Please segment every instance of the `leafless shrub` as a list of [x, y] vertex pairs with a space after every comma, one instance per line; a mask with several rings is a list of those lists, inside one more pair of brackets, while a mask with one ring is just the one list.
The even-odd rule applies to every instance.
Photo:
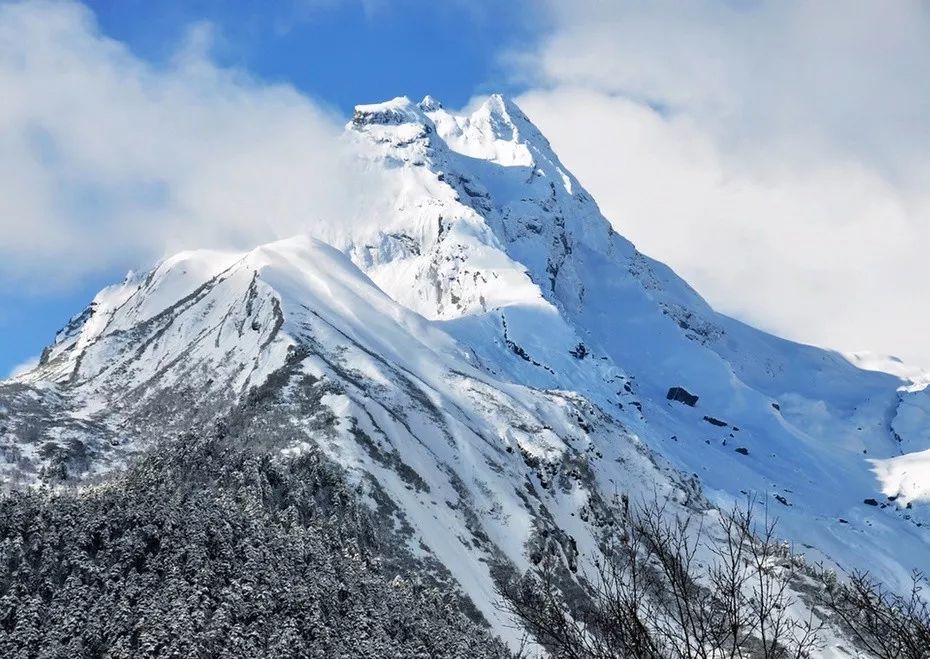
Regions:
[[567, 602], [558, 589], [560, 565], [550, 557], [542, 562], [537, 570], [502, 587], [503, 606], [555, 656], [576, 659], [640, 658], [645, 659], [739, 659], [754, 657], [766, 659], [802, 659], [818, 649], [820, 624], [812, 614], [800, 615], [790, 586], [801, 564], [775, 535], [775, 523], [766, 516], [758, 523], [753, 502], [722, 515], [721, 538], [714, 538], [694, 515], [676, 516], [658, 502], [634, 506], [625, 501], [618, 506], [616, 525], [595, 565], [586, 602]]
[[905, 596], [892, 592], [863, 572], [855, 572], [842, 581], [826, 577], [822, 580], [828, 585], [822, 593], [822, 606], [838, 620], [850, 638], [854, 640], [860, 648], [878, 659], [930, 659], [930, 607], [923, 592], [929, 584], [926, 577], [919, 572], [912, 573], [910, 589]]

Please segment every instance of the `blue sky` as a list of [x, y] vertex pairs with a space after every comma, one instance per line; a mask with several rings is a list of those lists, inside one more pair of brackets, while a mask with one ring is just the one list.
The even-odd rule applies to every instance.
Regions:
[[510, 83], [511, 76], [501, 64], [501, 55], [509, 49], [525, 48], [543, 33], [545, 19], [530, 0], [425, 2], [416, 0], [374, 0], [364, 1], [290, 0], [270, 2], [259, 0], [208, 0], [148, 2], [144, 0], [88, 1], [105, 33], [129, 44], [137, 54], [155, 63], [169, 58], [190, 24], [206, 20], [218, 30], [213, 55], [218, 64], [240, 67], [268, 81], [284, 81], [348, 114], [355, 104], [383, 100], [404, 94], [416, 99], [428, 93], [458, 108], [476, 94], [519, 90]]
[[[429, 93], [455, 108], [464, 105], [474, 94], [519, 91], [500, 61], [509, 48], [525, 47], [543, 33], [544, 18], [526, 2], [420, 2], [412, 0], [358, 2], [231, 0], [97, 0], [84, 3], [92, 10], [102, 33], [127, 45], [136, 56], [156, 66], [167, 65], [193, 26], [208, 24], [212, 33], [211, 56], [219, 66], [240, 68], [265, 81], [289, 83], [327, 107], [347, 117], [355, 104], [380, 101], [400, 95], [417, 98]], [[115, 267], [88, 272], [48, 287], [43, 284], [0, 284], [0, 377], [39, 353], [70, 316], [81, 311], [100, 288], [122, 278], [125, 269]]]
[[930, 7], [925, 0], [854, 0], [839, 11], [831, 0], [446, 0], [87, 0], [0, 0], [0, 373], [39, 353], [71, 315], [80, 312], [98, 289], [183, 248], [244, 248], [311, 229], [310, 220], [341, 221], [359, 210], [357, 175], [346, 172], [337, 138], [354, 104], [430, 93], [454, 110], [491, 91], [511, 95], [550, 140], [560, 158], [597, 200], [607, 219], [644, 252], [669, 264], [721, 311], [788, 338], [846, 351], [875, 351], [930, 368], [930, 306], [925, 305], [926, 246], [930, 244]]

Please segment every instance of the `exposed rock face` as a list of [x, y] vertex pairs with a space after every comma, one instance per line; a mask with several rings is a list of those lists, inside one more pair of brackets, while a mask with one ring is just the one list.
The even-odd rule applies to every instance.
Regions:
[[666, 394], [666, 399], [682, 403], [691, 407], [694, 407], [699, 399], [697, 395], [692, 394], [682, 387], [671, 387]]

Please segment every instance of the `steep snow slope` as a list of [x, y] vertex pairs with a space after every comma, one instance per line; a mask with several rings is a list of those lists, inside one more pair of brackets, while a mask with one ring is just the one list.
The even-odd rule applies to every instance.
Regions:
[[[553, 154], [547, 141], [514, 104], [494, 95], [468, 117], [452, 116], [430, 98], [418, 105], [400, 98], [381, 106], [360, 106], [350, 126], [397, 178], [400, 193], [390, 229], [353, 247], [352, 257], [389, 293], [443, 326], [506, 377], [535, 386], [577, 391], [628, 423], [649, 444], [687, 473], [697, 474], [705, 488], [721, 503], [748, 491], [766, 495], [789, 537], [844, 565], [868, 568], [893, 582], [913, 567], [928, 568], [926, 510], [903, 508], [916, 494], [875, 475], [904, 452], [930, 448], [924, 423], [912, 413], [921, 392], [897, 391], [909, 383], [890, 374], [860, 369], [838, 354], [781, 340], [714, 312], [690, 287], [665, 266], [642, 255], [612, 230], [590, 197]], [[667, 390], [678, 385], [700, 397], [695, 408], [665, 399]], [[369, 248], [397, 240], [404, 236], [404, 250]], [[881, 494], [901, 495], [896, 503], [887, 502]]]
[[525, 570], [542, 535], [557, 537], [571, 564], [594, 551], [594, 537], [603, 515], [602, 500], [617, 488], [642, 496], [654, 491], [684, 501], [695, 497], [694, 487], [652, 456], [622, 424], [573, 392], [535, 389], [497, 378], [475, 365], [473, 354], [424, 318], [396, 304], [339, 252], [311, 238], [301, 237], [266, 245], [245, 254], [188, 253], [168, 260], [143, 279], [135, 278], [100, 294], [82, 320], [84, 330], [63, 333], [36, 370], [0, 390], [69, 398], [70, 406], [60, 419], [93, 419], [107, 435], [85, 434], [81, 459], [73, 457], [73, 441], [52, 424], [38, 437], [14, 437], [11, 445], [21, 449], [20, 474], [42, 467], [56, 476], [71, 469], [79, 477], [104, 468], [143, 447], [146, 437], [228, 417], [238, 400], [260, 401], [263, 387], [284, 390], [288, 404], [267, 414], [272, 432], [293, 438], [288, 449], [299, 451], [305, 442], [316, 442], [369, 483], [373, 505], [384, 506], [416, 551], [435, 559], [453, 575], [487, 618], [496, 620], [493, 571]]
[[[895, 585], [913, 568], [930, 569], [923, 451], [929, 450], [926, 393], [895, 375], [859, 368], [839, 354], [784, 341], [716, 313], [670, 269], [644, 256], [612, 230], [589, 195], [559, 161], [546, 140], [513, 103], [494, 95], [468, 116], [454, 116], [429, 97], [417, 104], [404, 98], [358, 108], [346, 132], [362, 153], [360, 166], [379, 170], [397, 197], [375, 206], [370, 221], [326, 228], [328, 245], [303, 236], [242, 253], [189, 252], [167, 260], [151, 272], [106, 289], [58, 335], [35, 370], [0, 386], [0, 449], [8, 479], [84, 478], [120, 464], [158, 434], [218, 421], [245, 403], [259, 405], [270, 388], [289, 402], [267, 407], [269, 426], [292, 438], [291, 451], [317, 441], [365, 482], [373, 503], [390, 512], [413, 546], [444, 565], [502, 632], [491, 598], [495, 572], [529, 565], [544, 535], [557, 538], [570, 565], [590, 555], [602, 523], [603, 501], [615, 494], [666, 496], [703, 510], [703, 495], [722, 505], [753, 492], [781, 519], [780, 531], [815, 557], [864, 568]], [[666, 396], [676, 386], [698, 397], [694, 406]]]

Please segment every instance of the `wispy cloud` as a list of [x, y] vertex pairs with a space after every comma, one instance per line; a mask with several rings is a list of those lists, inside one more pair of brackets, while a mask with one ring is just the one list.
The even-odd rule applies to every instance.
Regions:
[[135, 57], [124, 45], [101, 35], [90, 11], [75, 2], [0, 3], [0, 156], [0, 282], [24, 281], [63, 285], [87, 272], [115, 266], [135, 266], [177, 249], [194, 246], [248, 246], [310, 229], [321, 219], [341, 224], [360, 214], [361, 193], [377, 183], [357, 167], [340, 137], [342, 119], [288, 85], [262, 83], [239, 71], [217, 67], [208, 56], [214, 35], [209, 24], [193, 24], [187, 41], [166, 67], [155, 67]]
[[36, 356], [23, 361], [12, 368], [7, 377], [12, 378], [16, 377], [31, 370], [37, 366], [40, 358]]

